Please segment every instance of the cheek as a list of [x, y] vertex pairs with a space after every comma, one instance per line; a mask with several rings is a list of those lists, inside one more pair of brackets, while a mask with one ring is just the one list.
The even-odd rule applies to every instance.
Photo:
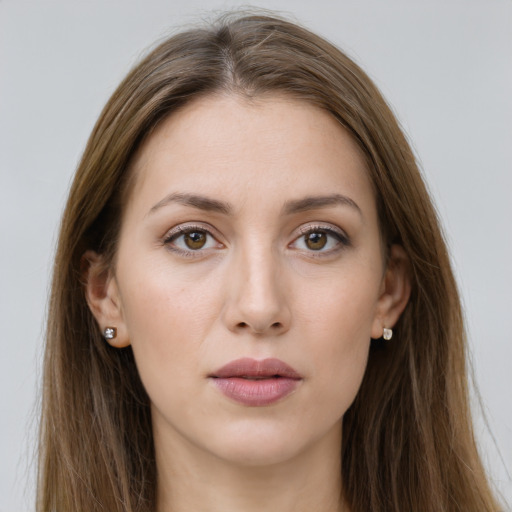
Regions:
[[315, 376], [324, 394], [324, 399], [332, 404], [335, 415], [340, 417], [344, 414], [355, 398], [361, 384], [366, 368], [370, 343], [370, 338], [366, 336], [358, 337], [351, 336], [350, 333], [341, 333], [323, 353], [322, 360], [317, 360], [316, 368], [321, 370]]
[[305, 325], [314, 329], [320, 339], [336, 339], [343, 340], [351, 346], [351, 341], [356, 342], [362, 339], [371, 339], [371, 328], [377, 309], [381, 281], [379, 271], [372, 271], [351, 266], [344, 272], [336, 271], [326, 274], [315, 280], [310, 279], [306, 285], [295, 293], [297, 298], [295, 303], [297, 320], [302, 323], [301, 316]]
[[321, 400], [331, 403], [334, 415], [342, 416], [354, 399], [361, 383], [366, 367], [370, 345], [371, 333], [378, 297], [378, 272], [365, 281], [360, 279], [361, 273], [353, 273], [360, 278], [351, 277], [332, 279], [329, 287], [322, 287], [309, 294], [299, 307], [303, 311], [305, 339], [309, 340], [309, 354], [311, 359], [312, 377], [318, 384], [318, 390], [322, 390]]
[[202, 343], [212, 324], [218, 316], [218, 286], [196, 280], [192, 282], [177, 271], [170, 271], [168, 265], [157, 265], [154, 261], [136, 268], [133, 264], [123, 275], [121, 292], [124, 318], [138, 367], [143, 381], [149, 378], [154, 380], [164, 376], [167, 380], [179, 379], [181, 374], [189, 374], [190, 366], [196, 364], [203, 348]]
[[[161, 275], [160, 279], [148, 279], [143, 284], [127, 283], [125, 290], [126, 297], [125, 316], [133, 353], [142, 383], [151, 400], [153, 410], [152, 414], [170, 419], [173, 424], [183, 422], [187, 425], [197, 414], [194, 404], [200, 403], [204, 392], [199, 385], [202, 370], [200, 362], [205, 359], [206, 348], [203, 343], [208, 327], [214, 319], [212, 297], [199, 293], [193, 288], [184, 285], [177, 279], [164, 279]], [[176, 420], [176, 413], [180, 416], [181, 420]]]

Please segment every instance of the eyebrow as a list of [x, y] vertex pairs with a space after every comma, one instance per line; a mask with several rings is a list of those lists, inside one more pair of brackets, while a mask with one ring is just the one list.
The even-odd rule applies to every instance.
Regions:
[[310, 196], [300, 199], [287, 201], [283, 208], [283, 212], [288, 215], [301, 212], [335, 206], [341, 205], [344, 206], [348, 206], [356, 210], [362, 217], [362, 211], [355, 201], [348, 197], [340, 194], [330, 194], [332, 195], [318, 196]]
[[216, 212], [228, 215], [232, 212], [233, 208], [230, 204], [200, 195], [187, 193], [171, 193], [153, 206], [149, 211], [148, 215], [167, 205], [173, 203], [177, 203], [206, 211]]
[[[229, 203], [206, 197], [201, 195], [188, 193], [171, 193], [153, 206], [149, 211], [148, 215], [169, 204], [176, 203], [206, 211], [215, 212], [226, 215], [230, 215], [233, 211], [233, 206]], [[362, 211], [355, 201], [348, 197], [340, 194], [332, 194], [323, 196], [309, 196], [300, 199], [287, 201], [284, 205], [282, 211], [284, 215], [289, 215], [306, 211], [341, 205], [350, 207], [356, 210], [362, 217]]]

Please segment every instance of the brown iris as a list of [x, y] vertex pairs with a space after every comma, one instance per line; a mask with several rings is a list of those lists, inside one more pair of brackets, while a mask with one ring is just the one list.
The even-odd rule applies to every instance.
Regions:
[[197, 231], [195, 231], [184, 234], [184, 240], [187, 247], [194, 250], [201, 249], [205, 245], [207, 237], [206, 233]]
[[307, 247], [312, 250], [319, 250], [324, 248], [327, 243], [327, 234], [320, 232], [313, 232], [305, 235], [305, 242]]

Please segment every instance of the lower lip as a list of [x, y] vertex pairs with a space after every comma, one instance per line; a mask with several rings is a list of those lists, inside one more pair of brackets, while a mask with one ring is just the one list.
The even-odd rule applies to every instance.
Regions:
[[263, 406], [271, 404], [280, 400], [292, 393], [299, 385], [300, 379], [295, 379], [283, 377], [257, 380], [252, 380], [236, 377], [231, 377], [227, 378], [212, 378], [213, 382], [221, 392], [229, 398], [239, 403], [249, 406]]

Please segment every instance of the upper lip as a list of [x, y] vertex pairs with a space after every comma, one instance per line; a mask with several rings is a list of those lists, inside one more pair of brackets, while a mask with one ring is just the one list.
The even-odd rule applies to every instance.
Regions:
[[276, 376], [294, 379], [302, 379], [301, 375], [293, 368], [279, 359], [273, 358], [269, 358], [262, 360], [257, 360], [250, 358], [239, 358], [228, 363], [209, 375], [209, 377], [219, 378], [240, 377], [259, 377], [263, 378]]

